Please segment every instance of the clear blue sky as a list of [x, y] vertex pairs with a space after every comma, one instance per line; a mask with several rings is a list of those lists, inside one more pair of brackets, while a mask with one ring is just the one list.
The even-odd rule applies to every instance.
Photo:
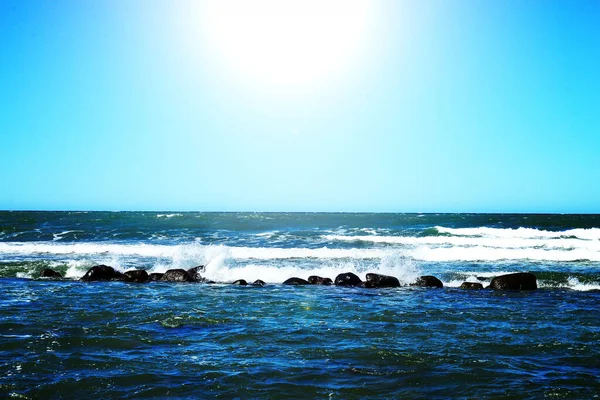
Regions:
[[[315, 52], [322, 60], [306, 61], [319, 77], [307, 75], [301, 84], [268, 79], [275, 59], [252, 59], [257, 52], [309, 55], [318, 42], [307, 43], [308, 49], [288, 49], [278, 41], [244, 54], [241, 48], [261, 44], [226, 44], [203, 28], [212, 17], [199, 2], [171, 1], [0, 1], [0, 209], [178, 210], [464, 212], [600, 212], [600, 1], [419, 1], [374, 1], [367, 26], [351, 42], [329, 37], [327, 31], [316, 31], [337, 48], [349, 48], [346, 58]], [[232, 37], [253, 38], [252, 20]], [[344, 32], [334, 14], [326, 16], [331, 32]], [[262, 1], [251, 18], [271, 12]], [[298, 26], [309, 34], [312, 27], [301, 20]], [[273, 30], [272, 38], [291, 36]], [[231, 55], [227, 62], [214, 48]], [[288, 46], [304, 46], [297, 40]]]

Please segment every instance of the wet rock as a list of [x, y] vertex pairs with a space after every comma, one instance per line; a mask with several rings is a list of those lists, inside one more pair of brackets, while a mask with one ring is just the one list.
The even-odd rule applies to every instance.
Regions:
[[54, 270], [47, 268], [45, 269], [43, 269], [40, 274], [40, 277], [47, 278], [62, 278], [62, 274]]
[[265, 282], [261, 280], [256, 280], [251, 284], [254, 286], [264, 286], [265, 284]]
[[433, 276], [420, 276], [416, 281], [414, 285], [414, 286], [427, 287], [443, 288], [443, 283], [437, 278]]
[[364, 286], [368, 288], [377, 288], [396, 287], [400, 287], [400, 282], [396, 277], [378, 274], [372, 273], [367, 273], [366, 276], [366, 281]]
[[89, 281], [87, 282], [96, 281], [116, 281], [123, 280], [124, 278], [123, 274], [116, 270], [112, 267], [104, 265], [96, 265], [89, 269], [86, 273], [81, 279], [83, 281]]
[[195, 281], [203, 282], [206, 280], [199, 274], [205, 272], [205, 267], [204, 265], [200, 265], [195, 267], [194, 267], [187, 270], [188, 275]]
[[283, 282], [284, 285], [308, 285], [309, 283], [308, 281], [300, 278], [294, 277], [292, 277]]
[[460, 287], [460, 289], [473, 290], [480, 290], [484, 288], [482, 284], [481, 283], [471, 282], [463, 282]]
[[311, 276], [308, 278], [308, 282], [309, 284], [318, 285], [332, 285], [333, 283], [333, 281], [329, 278], [325, 278], [317, 276]]
[[166, 271], [160, 280], [164, 282], [193, 282], [193, 280], [185, 270], [181, 269], [173, 269]]
[[150, 273], [148, 279], [150, 281], [160, 281], [164, 274], [162, 273]]
[[537, 279], [535, 275], [531, 273], [514, 273], [500, 276], [493, 278], [488, 288], [502, 290], [533, 290], [537, 289]]
[[243, 279], [240, 279], [235, 281], [231, 284], [236, 285], [240, 285], [244, 286], [247, 285], [247, 281]]
[[148, 273], [144, 270], [131, 270], [124, 273], [124, 280], [127, 282], [139, 283], [143, 283], [148, 282], [149, 278], [149, 277]]
[[335, 279], [335, 285], [340, 286], [359, 286], [362, 282], [360, 278], [356, 275], [353, 273], [349, 272], [347, 273], [343, 273], [338, 275]]

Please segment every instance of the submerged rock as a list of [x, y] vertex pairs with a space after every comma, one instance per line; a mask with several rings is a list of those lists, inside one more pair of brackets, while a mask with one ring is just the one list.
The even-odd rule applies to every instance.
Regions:
[[479, 290], [484, 288], [482, 284], [481, 283], [471, 282], [463, 282], [460, 287], [460, 289], [473, 290]]
[[148, 279], [150, 281], [160, 281], [164, 274], [162, 273], [150, 273]]
[[149, 277], [148, 273], [144, 270], [131, 270], [124, 273], [124, 280], [127, 282], [139, 283], [143, 283], [148, 282], [149, 278]]
[[244, 286], [247, 285], [247, 281], [243, 279], [240, 279], [235, 281], [231, 284], [234, 285], [240, 285]]
[[531, 273], [514, 273], [500, 276], [493, 278], [488, 288], [502, 290], [533, 290], [537, 289], [537, 279], [535, 275]]
[[301, 278], [296, 277], [292, 277], [283, 282], [284, 285], [308, 285], [309, 283], [308, 281]]
[[86, 273], [81, 279], [83, 281], [114, 281], [123, 280], [124, 278], [123, 274], [112, 267], [104, 265], [97, 265], [89, 269]]
[[162, 281], [171, 282], [192, 282], [193, 280], [185, 270], [181, 269], [172, 269], [167, 271], [166, 271], [160, 280]]
[[318, 285], [332, 285], [333, 281], [329, 278], [325, 278], [318, 276], [309, 276], [308, 281], [309, 284]]
[[251, 284], [254, 286], [264, 286], [265, 284], [265, 282], [261, 280], [256, 280]]
[[396, 277], [378, 274], [372, 273], [367, 273], [366, 276], [366, 281], [364, 284], [365, 287], [370, 288], [380, 288], [393, 287], [397, 287], [401, 286], [399, 281]]
[[343, 273], [338, 275], [335, 279], [335, 285], [340, 286], [359, 286], [362, 282], [360, 278], [356, 275], [353, 273], [349, 272], [347, 273]]
[[205, 272], [205, 267], [204, 265], [201, 265], [194, 267], [187, 270], [188, 275], [195, 281], [203, 282], [206, 280], [201, 276], [200, 272]]
[[64, 277], [58, 272], [54, 270], [47, 268], [45, 269], [43, 269], [40, 273], [40, 277], [49, 278], [60, 278]]
[[427, 287], [443, 288], [443, 283], [437, 278], [433, 276], [420, 276], [416, 281], [414, 285], [414, 286]]

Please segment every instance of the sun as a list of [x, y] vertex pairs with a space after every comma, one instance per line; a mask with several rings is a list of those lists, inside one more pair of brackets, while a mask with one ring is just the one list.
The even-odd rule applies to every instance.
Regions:
[[239, 81], [264, 87], [300, 87], [321, 84], [336, 79], [350, 71], [363, 54], [369, 28], [373, 18], [372, 2], [365, 0], [209, 0], [200, 7], [200, 24], [205, 45], [212, 60], [216, 62], [217, 67]]

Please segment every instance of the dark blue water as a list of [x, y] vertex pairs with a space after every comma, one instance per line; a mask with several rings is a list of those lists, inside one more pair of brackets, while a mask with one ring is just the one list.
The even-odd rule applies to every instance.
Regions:
[[[1, 212], [0, 221], [0, 397], [49, 398], [113, 397], [234, 398], [592, 398], [600, 394], [600, 321], [597, 311], [600, 305], [600, 220], [598, 216], [539, 215], [269, 214], [137, 213], [53, 213]], [[89, 267], [102, 262], [123, 270], [139, 268], [155, 271], [206, 264], [206, 276], [220, 284], [126, 283], [84, 283], [77, 280]], [[415, 288], [373, 289], [311, 286], [293, 288], [280, 283], [293, 275], [305, 278], [313, 274], [332, 277], [348, 270], [356, 273], [377, 272], [395, 275], [406, 286], [420, 275], [435, 274], [445, 283], [444, 289]], [[494, 275], [525, 270], [537, 274], [540, 290], [528, 292], [492, 291], [467, 291], [457, 288], [463, 280], [487, 282]], [[69, 278], [57, 281], [37, 279], [40, 270], [50, 266]], [[264, 287], [238, 287], [227, 283], [240, 278], [270, 282]]]

